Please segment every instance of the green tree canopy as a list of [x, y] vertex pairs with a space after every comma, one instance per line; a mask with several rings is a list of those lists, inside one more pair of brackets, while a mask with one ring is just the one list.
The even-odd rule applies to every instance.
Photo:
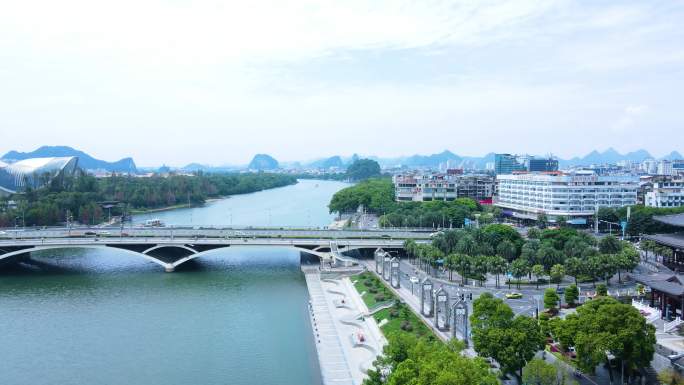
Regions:
[[528, 361], [532, 359], [535, 353], [543, 347], [543, 337], [536, 320], [526, 316], [515, 316], [509, 306], [504, 303], [501, 299], [495, 298], [489, 293], [485, 293], [473, 302], [473, 313], [471, 317], [472, 333], [475, 350], [482, 356], [494, 358], [501, 366], [503, 372], [513, 374], [519, 377], [522, 376], [522, 369]]
[[347, 175], [351, 181], [358, 181], [380, 176], [381, 172], [380, 165], [376, 161], [369, 159], [357, 159], [348, 167], [347, 171]]

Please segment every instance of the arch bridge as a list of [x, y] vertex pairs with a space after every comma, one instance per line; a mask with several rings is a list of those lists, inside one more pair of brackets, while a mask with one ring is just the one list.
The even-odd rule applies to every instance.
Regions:
[[316, 256], [324, 261], [347, 261], [342, 254], [349, 251], [367, 249], [402, 249], [405, 239], [414, 239], [418, 242], [424, 242], [429, 236], [424, 233], [372, 232], [325, 230], [314, 230], [309, 232], [284, 230], [222, 230], [214, 229], [195, 231], [179, 229], [135, 229], [117, 230], [118, 234], [103, 230], [63, 229], [51, 229], [12, 233], [12, 238], [0, 238], [0, 262], [29, 255], [33, 252], [48, 250], [74, 248], [113, 249], [140, 257], [159, 265], [169, 273], [182, 264], [214, 250], [240, 246], [283, 247], [295, 249], [303, 253]]

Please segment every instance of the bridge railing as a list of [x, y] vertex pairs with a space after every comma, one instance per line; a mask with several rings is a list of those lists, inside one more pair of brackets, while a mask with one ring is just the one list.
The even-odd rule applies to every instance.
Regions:
[[169, 225], [161, 227], [151, 227], [140, 224], [130, 224], [123, 227], [115, 225], [101, 226], [84, 226], [82, 225], [69, 227], [61, 226], [52, 226], [0, 227], [0, 231], [9, 232], [42, 231], [53, 231], [70, 230], [74, 231], [83, 230], [152, 230], [215, 230], [238, 231], [275, 231], [279, 230], [288, 231], [318, 231], [341, 232], [366, 232], [389, 233], [414, 232], [431, 233], [439, 231], [442, 229], [428, 228], [400, 228], [396, 227], [388, 228], [358, 229], [332, 229], [325, 226], [313, 227], [291, 226], [248, 226], [244, 227], [200, 225]]

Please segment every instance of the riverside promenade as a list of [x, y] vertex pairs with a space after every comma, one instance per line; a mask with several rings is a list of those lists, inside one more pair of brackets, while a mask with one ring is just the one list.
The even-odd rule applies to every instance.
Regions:
[[323, 384], [328, 385], [361, 385], [373, 362], [382, 351], [382, 347], [387, 343], [373, 317], [368, 316], [368, 310], [353, 286], [349, 278], [323, 278], [317, 264], [310, 266], [302, 266], [310, 296], [310, 313]]
[[[420, 310], [420, 302], [419, 297], [411, 293], [411, 291], [403, 286], [398, 289], [394, 288], [379, 275], [375, 270], [372, 262], [365, 261], [364, 266], [380, 280], [396, 295], [405, 303], [409, 306], [414, 313], [433, 331], [435, 335], [443, 341], [446, 342], [452, 338], [452, 331], [440, 331], [434, 323], [434, 318], [425, 317]], [[478, 355], [471, 346], [463, 351], [463, 354], [469, 357], [474, 357]], [[461, 340], [463, 340], [463, 336], [461, 332], [457, 331], [457, 337]]]

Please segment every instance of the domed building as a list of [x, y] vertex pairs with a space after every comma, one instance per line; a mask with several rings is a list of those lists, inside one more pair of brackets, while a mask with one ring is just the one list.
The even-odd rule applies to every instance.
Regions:
[[49, 158], [35, 158], [27, 159], [8, 164], [0, 161], [0, 195], [6, 194], [10, 194], [23, 191], [28, 187], [33, 188], [38, 188], [46, 185], [57, 178], [62, 178], [65, 176], [72, 176], [76, 171], [78, 164], [78, 157], [51, 157]]

